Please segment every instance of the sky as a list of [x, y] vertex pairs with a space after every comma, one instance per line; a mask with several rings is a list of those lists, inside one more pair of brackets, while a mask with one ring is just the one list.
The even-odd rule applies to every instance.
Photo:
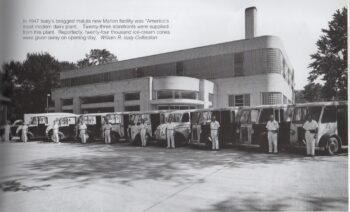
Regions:
[[[74, 62], [85, 57], [86, 53], [95, 48], [101, 49], [105, 48], [117, 56], [118, 60], [122, 60], [184, 49], [237, 40], [244, 39], [244, 14], [245, 8], [253, 6], [257, 7], [257, 36], [272, 35], [280, 37], [283, 43], [289, 59], [295, 71], [296, 89], [300, 89], [307, 84], [307, 77], [310, 70], [308, 66], [311, 61], [309, 56], [317, 51], [316, 43], [320, 36], [322, 27], [326, 29], [334, 11], [348, 5], [346, 0], [201, 0], [84, 0], [0, 0], [0, 63], [7, 62], [11, 60], [23, 61], [27, 53], [40, 52], [47, 52], [59, 60]], [[102, 18], [110, 19], [129, 18], [133, 19], [140, 18], [169, 19], [171, 35], [156, 40], [140, 41], [73, 41], [22, 41], [22, 20], [28, 18], [51, 19], [72, 19], [79, 18], [83, 19]]]

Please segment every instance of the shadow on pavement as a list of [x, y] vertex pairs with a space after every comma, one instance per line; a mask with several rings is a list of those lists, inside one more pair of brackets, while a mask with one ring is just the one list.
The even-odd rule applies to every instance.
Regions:
[[[86, 154], [72, 155], [67, 157], [43, 159], [31, 161], [26, 163], [23, 168], [27, 170], [22, 172], [31, 174], [23, 174], [11, 177], [13, 187], [17, 187], [21, 188], [16, 180], [23, 179], [30, 179], [37, 182], [47, 182], [53, 180], [66, 180], [74, 183], [78, 186], [92, 183], [97, 180], [106, 179], [126, 185], [131, 186], [133, 182], [140, 180], [155, 180], [170, 181], [178, 184], [203, 182], [203, 176], [208, 173], [207, 169], [211, 167], [211, 170], [225, 167], [238, 168], [251, 164], [259, 164], [263, 165], [272, 164], [279, 164], [294, 161], [301, 161], [304, 163], [312, 163], [316, 161], [329, 161], [329, 157], [307, 158], [299, 154], [281, 153], [278, 155], [271, 155], [260, 152], [253, 148], [245, 148], [241, 150], [224, 149], [217, 152], [186, 148], [169, 149], [154, 147], [147, 148], [135, 147], [131, 147], [127, 145], [73, 144], [60, 144], [67, 145], [67, 148], [72, 148], [71, 146], [78, 148], [83, 152], [88, 152], [91, 154]], [[12, 191], [11, 189], [3, 189], [7, 182], [1, 182], [3, 191]], [[202, 175], [198, 175], [198, 170], [201, 170]]]
[[9, 181], [1, 182], [0, 184], [0, 188], [5, 192], [10, 191], [14, 192], [21, 191], [27, 191], [38, 190], [42, 190], [46, 187], [52, 186], [48, 184], [39, 186], [26, 186], [15, 180], [11, 180]]
[[[202, 209], [196, 210], [197, 212], [216, 211], [228, 212], [237, 211], [281, 211], [290, 210], [290, 208], [295, 208], [293, 209], [300, 207], [304, 208], [302, 211], [306, 211], [305, 210], [305, 206], [307, 211], [332, 211], [336, 210], [339, 211], [339, 208], [344, 208], [345, 212], [347, 209], [347, 199], [340, 199], [325, 197], [312, 197], [301, 197], [303, 198], [298, 200], [292, 199], [284, 199], [286, 198], [275, 199], [272, 201], [267, 201], [253, 197], [249, 197], [241, 198], [233, 197], [217, 203], [213, 204], [210, 208], [206, 209]], [[303, 206], [294, 205], [303, 202], [307, 205]]]

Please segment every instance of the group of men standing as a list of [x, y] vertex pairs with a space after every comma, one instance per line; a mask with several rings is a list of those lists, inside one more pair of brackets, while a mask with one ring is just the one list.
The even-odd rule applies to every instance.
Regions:
[[[305, 131], [306, 151], [308, 156], [315, 156], [315, 137], [317, 132], [318, 126], [317, 122], [313, 120], [311, 115], [309, 114], [305, 123], [304, 122], [303, 128]], [[270, 119], [266, 124], [268, 144], [268, 153], [278, 154], [278, 139], [279, 123], [275, 119], [273, 114], [271, 114]], [[212, 150], [219, 150], [219, 137], [220, 123], [217, 121], [215, 116], [213, 115], [210, 122], [210, 135], [209, 139], [212, 144]], [[169, 116], [168, 121], [166, 125], [166, 132], [167, 148], [175, 148], [175, 124], [172, 119], [172, 116]], [[80, 119], [77, 127], [78, 135], [82, 143], [86, 143], [88, 138], [87, 133], [87, 126], [84, 120]], [[102, 127], [102, 134], [104, 138], [106, 144], [111, 144], [111, 136], [112, 126], [106, 118], [104, 124]], [[141, 142], [141, 146], [144, 147], [147, 145], [147, 133], [148, 125], [146, 124], [144, 118], [139, 125], [140, 134]], [[58, 119], [53, 122], [52, 131], [52, 138], [55, 143], [60, 143], [59, 126], [59, 121]], [[21, 130], [21, 139], [24, 143], [28, 141], [28, 125], [24, 123], [24, 124], [17, 128], [16, 134]], [[6, 141], [10, 141], [11, 128], [11, 124], [8, 120], [5, 125], [2, 126], [3, 130], [3, 136], [2, 140]]]
[[[313, 117], [309, 114], [308, 113], [306, 122], [303, 124], [303, 128], [305, 132], [305, 138], [307, 155], [313, 157], [315, 154], [315, 139], [318, 127], [318, 125], [316, 121], [311, 118]], [[266, 126], [268, 138], [268, 144], [269, 148], [268, 151], [271, 155], [271, 153], [277, 154], [278, 152], [278, 137], [279, 125], [277, 121], [275, 119], [273, 114], [270, 115], [270, 120], [267, 122]]]

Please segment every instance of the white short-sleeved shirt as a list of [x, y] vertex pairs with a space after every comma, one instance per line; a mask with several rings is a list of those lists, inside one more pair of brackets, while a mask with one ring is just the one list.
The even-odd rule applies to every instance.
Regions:
[[220, 127], [220, 125], [218, 121], [213, 121], [215, 122], [211, 121], [210, 124], [210, 129], [213, 130], [218, 130]]
[[4, 129], [5, 133], [9, 133], [11, 130], [11, 126], [7, 124], [4, 126]]
[[140, 130], [146, 130], [147, 128], [147, 124], [142, 124], [142, 122], [139, 126]]
[[303, 128], [306, 130], [314, 130], [318, 128], [318, 125], [316, 121], [314, 120], [310, 121], [312, 122], [307, 121], [304, 123]]
[[267, 130], [272, 131], [278, 130], [279, 129], [279, 125], [277, 121], [275, 120], [271, 121], [268, 121], [266, 126]]
[[88, 127], [84, 124], [80, 124], [82, 125], [79, 125], [79, 130], [86, 130], [87, 128]]
[[53, 130], [57, 130], [58, 132], [59, 126], [57, 123], [53, 125]]
[[112, 125], [110, 124], [106, 124], [104, 127], [105, 132], [106, 130], [110, 131], [112, 129]]
[[167, 130], [174, 130], [175, 126], [173, 122], [169, 123], [167, 125]]
[[22, 128], [23, 133], [24, 132], [28, 131], [28, 126], [27, 125], [23, 125]]

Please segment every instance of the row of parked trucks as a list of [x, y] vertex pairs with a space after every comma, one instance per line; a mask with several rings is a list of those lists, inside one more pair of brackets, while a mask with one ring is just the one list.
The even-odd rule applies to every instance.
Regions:
[[[99, 113], [87, 114], [58, 113], [24, 114], [24, 121], [29, 127], [28, 136], [30, 140], [52, 140], [52, 128], [54, 120], [59, 120], [59, 136], [62, 141], [78, 140], [78, 124], [83, 118], [87, 126], [88, 142], [98, 141], [103, 139], [102, 127], [106, 119], [113, 126], [111, 134], [112, 143], [127, 142], [137, 145], [141, 142], [139, 125], [143, 119], [147, 125], [147, 137], [148, 144], [166, 145], [167, 121], [171, 115], [175, 126], [174, 136], [176, 145], [199, 145], [211, 147], [210, 130], [210, 120], [214, 115], [221, 126], [219, 132], [219, 147], [238, 146], [257, 146], [266, 150], [268, 144], [267, 137], [266, 124], [270, 115], [274, 113], [275, 119], [279, 122], [280, 128], [278, 134], [278, 148], [305, 147], [303, 124], [305, 123], [307, 114], [311, 114], [319, 126], [316, 141], [316, 149], [324, 150], [332, 155], [337, 153], [348, 145], [348, 125], [347, 102], [339, 101], [319, 102], [288, 105], [275, 105], [251, 107], [238, 107], [216, 108], [193, 110], [165, 111], [130, 112]], [[13, 135], [19, 138], [20, 132], [13, 126]], [[21, 124], [19, 121], [15, 125]]]

